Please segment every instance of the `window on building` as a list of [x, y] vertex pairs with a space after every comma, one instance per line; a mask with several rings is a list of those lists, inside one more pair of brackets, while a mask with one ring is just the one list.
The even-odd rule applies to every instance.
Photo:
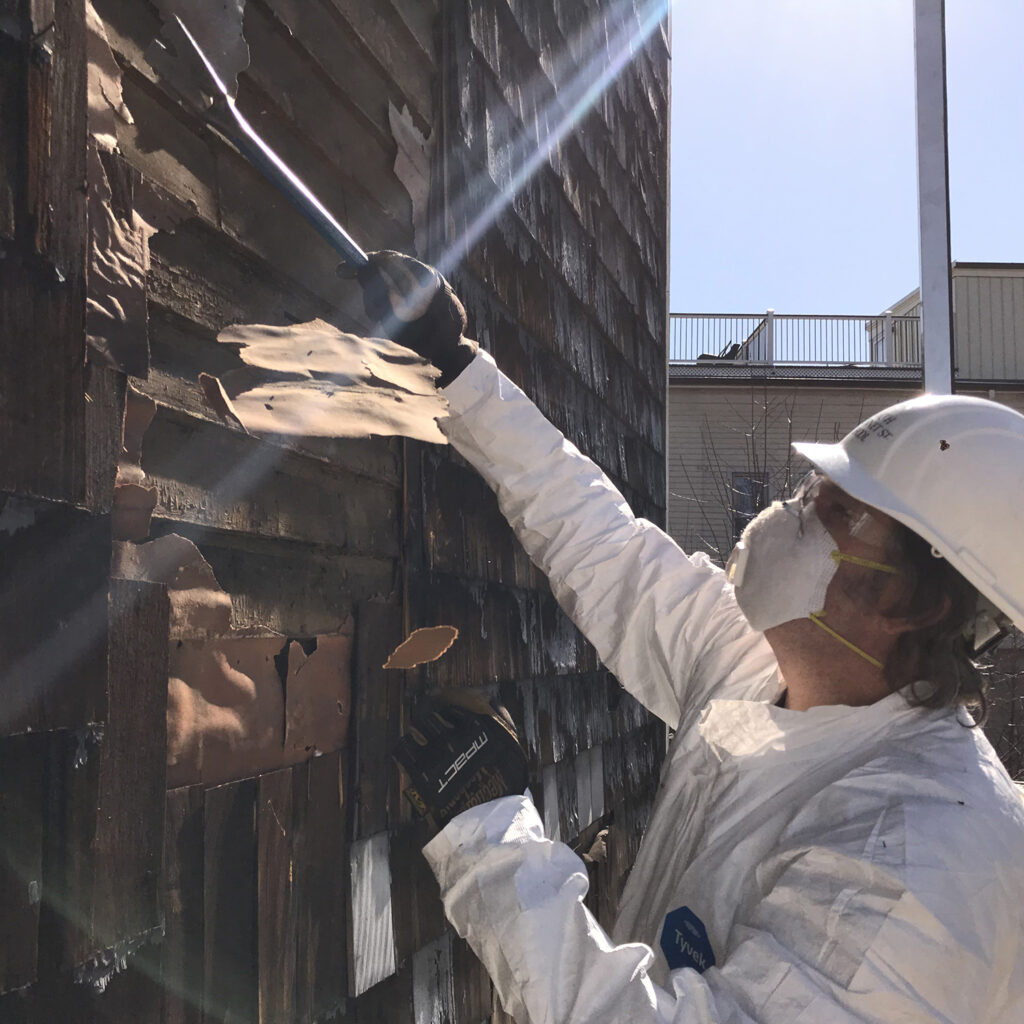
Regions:
[[731, 486], [733, 530], [733, 543], [737, 541], [748, 523], [768, 504], [768, 485], [765, 475], [745, 472], [733, 472]]

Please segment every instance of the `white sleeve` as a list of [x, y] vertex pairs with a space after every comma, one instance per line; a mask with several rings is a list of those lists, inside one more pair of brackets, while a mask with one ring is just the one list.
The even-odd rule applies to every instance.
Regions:
[[580, 453], [498, 369], [489, 354], [481, 352], [445, 391], [451, 416], [440, 424], [454, 447], [477, 469], [497, 494], [499, 505], [532, 560], [548, 575], [556, 599], [628, 691], [669, 725], [677, 727], [684, 712], [704, 706], [712, 692], [727, 679], [741, 681], [749, 689], [729, 696], [768, 696], [776, 664], [764, 637], [750, 630], [722, 573], [703, 553], [689, 558], [668, 535], [647, 520], [635, 518], [623, 497], [595, 463]]
[[[423, 849], [439, 882], [447, 916], [487, 968], [505, 1008], [521, 1024], [888, 1024], [897, 1020], [907, 1024], [974, 1024], [1021, 1019], [990, 1009], [994, 1002], [1020, 1002], [992, 989], [996, 959], [981, 936], [993, 931], [987, 921], [960, 921], [952, 930], [924, 910], [923, 904], [868, 862], [822, 846], [787, 854], [788, 869], [733, 933], [728, 957], [702, 974], [687, 966], [670, 974], [671, 990], [656, 985], [646, 974], [654, 958], [650, 947], [640, 943], [614, 944], [581, 902], [588, 886], [585, 866], [566, 845], [545, 839], [537, 811], [527, 796], [509, 796], [463, 812]], [[1018, 954], [1019, 938], [1003, 940], [1010, 962]]]

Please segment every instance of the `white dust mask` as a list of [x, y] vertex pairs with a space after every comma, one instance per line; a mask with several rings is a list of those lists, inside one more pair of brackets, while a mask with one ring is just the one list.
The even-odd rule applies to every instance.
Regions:
[[[899, 571], [896, 567], [856, 556], [842, 553], [814, 510], [813, 503], [804, 504], [799, 497], [785, 502], [775, 502], [747, 525], [726, 566], [727, 579], [734, 584], [737, 602], [752, 628], [761, 632], [794, 619], [808, 618], [832, 637], [880, 670], [883, 664], [822, 621], [827, 589], [841, 562], [847, 561], [865, 568], [895, 574]], [[858, 531], [870, 518], [866, 512], [854, 532]]]
[[813, 505], [801, 507], [801, 499], [795, 498], [785, 502], [775, 502], [747, 525], [726, 566], [727, 579], [734, 584], [738, 604], [753, 629], [763, 631], [791, 620], [808, 617], [824, 608], [826, 590], [838, 567], [831, 554], [837, 545], [813, 510]]

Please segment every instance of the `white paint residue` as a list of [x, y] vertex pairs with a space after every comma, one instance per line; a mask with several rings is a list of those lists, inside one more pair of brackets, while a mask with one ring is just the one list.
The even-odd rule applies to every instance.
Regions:
[[578, 824], [581, 831], [590, 825], [594, 819], [592, 808], [591, 783], [590, 750], [584, 750], [577, 755], [574, 765], [576, 779]]
[[454, 993], [452, 967], [451, 933], [447, 932], [442, 937], [415, 953], [413, 957], [413, 1024], [444, 1024], [455, 1019]]
[[556, 770], [555, 766], [551, 765], [543, 769], [543, 808], [544, 828], [546, 837], [554, 841], [560, 841], [561, 837]]
[[415, 125], [407, 106], [400, 111], [389, 100], [389, 123], [397, 148], [394, 167], [395, 175], [405, 188], [411, 198], [415, 248], [418, 255], [423, 256], [427, 253], [428, 245], [427, 231], [430, 182], [430, 165], [433, 148], [433, 133], [425, 137]]
[[388, 835], [383, 832], [369, 838], [353, 842], [350, 849], [351, 894], [354, 968], [351, 995], [358, 996], [396, 971], [396, 963], [392, 911]]
[[604, 785], [603, 747], [599, 744], [591, 749], [590, 758], [591, 785], [590, 783], [592, 820], [595, 821], [603, 816], [605, 812]]

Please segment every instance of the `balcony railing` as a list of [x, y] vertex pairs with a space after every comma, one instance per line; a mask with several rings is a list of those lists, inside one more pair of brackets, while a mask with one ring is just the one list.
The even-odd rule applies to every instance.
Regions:
[[670, 361], [687, 364], [724, 362], [737, 364], [808, 365], [814, 366], [912, 368], [921, 366], [920, 316], [885, 314], [868, 316], [783, 315], [770, 310], [759, 314], [670, 314]]

